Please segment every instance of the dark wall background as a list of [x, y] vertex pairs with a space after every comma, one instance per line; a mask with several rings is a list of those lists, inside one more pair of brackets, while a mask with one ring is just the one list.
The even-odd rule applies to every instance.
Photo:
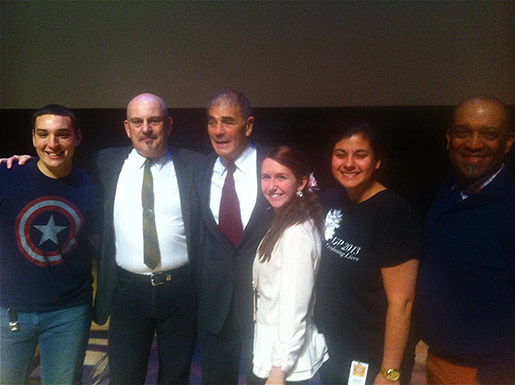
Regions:
[[463, 99], [476, 94], [493, 95], [512, 105], [515, 101], [515, 3], [511, 0], [489, 1], [201, 1], [38, 1], [0, 0], [0, 151], [0, 156], [16, 153], [33, 153], [30, 135], [30, 117], [34, 109], [50, 103], [62, 104], [75, 110], [84, 130], [84, 141], [76, 156], [81, 164], [98, 148], [128, 144], [123, 127], [126, 103], [141, 91], [159, 94], [171, 108], [175, 126], [171, 142], [205, 153], [211, 151], [206, 132], [205, 104], [215, 90], [234, 87], [246, 94], [255, 108], [256, 119], [254, 141], [268, 145], [288, 144], [303, 150], [311, 160], [323, 188], [331, 185], [327, 139], [334, 131], [334, 123], [354, 115], [370, 119], [380, 126], [386, 148], [381, 177], [385, 184], [397, 191], [422, 213], [449, 172], [444, 136], [453, 106]]
[[[411, 107], [273, 108], [256, 108], [254, 129], [252, 138], [254, 142], [269, 146], [285, 144], [302, 150], [311, 161], [317, 178], [322, 189], [334, 186], [330, 170], [331, 138], [337, 129], [338, 122], [351, 118], [367, 118], [379, 127], [384, 146], [385, 154], [380, 172], [382, 182], [402, 195], [422, 216], [441, 185], [452, 173], [445, 148], [445, 131], [451, 121], [453, 106], [416, 106]], [[83, 143], [76, 153], [78, 164], [86, 163], [93, 152], [105, 147], [130, 145], [123, 126], [126, 109], [75, 109], [83, 134]], [[207, 134], [207, 122], [205, 109], [198, 108], [169, 109], [175, 124], [170, 140], [176, 146], [189, 148], [204, 153], [210, 153], [211, 147]], [[0, 109], [3, 136], [0, 142], [0, 156], [23, 153], [35, 154], [31, 140], [31, 123], [32, 109]], [[510, 157], [507, 162], [511, 168], [515, 167], [514, 158]]]
[[36, 108], [49, 103], [63, 104], [71, 108], [124, 108], [132, 97], [144, 91], [159, 94], [171, 107], [202, 108], [215, 90], [231, 87], [243, 91], [256, 107], [422, 106], [453, 105], [473, 94], [491, 94], [511, 104], [515, 103], [515, 4], [513, 0], [493, 1], [462, 0], [416, 1], [152, 1], [39, 1], [0, 0], [0, 82], [0, 108]]

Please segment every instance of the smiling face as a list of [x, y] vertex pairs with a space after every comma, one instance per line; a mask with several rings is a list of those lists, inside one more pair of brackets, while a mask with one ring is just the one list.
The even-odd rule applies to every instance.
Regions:
[[226, 162], [235, 161], [248, 145], [253, 126], [254, 117], [252, 115], [245, 121], [238, 106], [239, 105], [223, 102], [212, 105], [208, 112], [208, 132], [212, 146], [216, 153]]
[[80, 143], [81, 137], [80, 130], [76, 130], [73, 126], [71, 118], [67, 116], [48, 114], [39, 116], [35, 119], [35, 126], [32, 134], [33, 144], [36, 150], [39, 160], [37, 164], [40, 171], [47, 176], [54, 178], [60, 178], [68, 175], [72, 168], [73, 156], [75, 149]]
[[303, 176], [302, 180], [298, 180], [294, 175], [292, 171], [287, 167], [270, 158], [266, 158], [263, 162], [262, 166], [261, 181], [261, 190], [264, 196], [270, 204], [276, 211], [288, 204], [292, 199], [296, 199], [296, 193], [304, 188], [307, 182], [307, 178]]
[[358, 133], [342, 139], [336, 143], [333, 149], [332, 162], [332, 173], [335, 179], [352, 195], [359, 196], [371, 186], [375, 183], [374, 172], [380, 167], [381, 161], [377, 159], [368, 139]]
[[127, 110], [127, 119], [124, 123], [127, 135], [131, 140], [134, 147], [139, 154], [146, 158], [156, 160], [163, 156], [166, 152], [167, 145], [167, 141], [172, 129], [172, 118], [168, 116], [165, 104], [161, 99], [154, 95], [150, 94], [143, 94], [135, 97], [129, 104]]
[[447, 146], [450, 158], [458, 173], [459, 180], [464, 184], [472, 183], [487, 179], [500, 168], [506, 153], [508, 153], [514, 141], [514, 132], [509, 133], [506, 122], [506, 115], [502, 106], [494, 101], [477, 98], [467, 100], [458, 107], [454, 115], [454, 126], [446, 132]]

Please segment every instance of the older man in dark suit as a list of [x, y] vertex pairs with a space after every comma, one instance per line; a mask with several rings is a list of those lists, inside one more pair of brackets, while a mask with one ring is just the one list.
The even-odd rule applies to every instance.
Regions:
[[201, 206], [206, 232], [200, 280], [199, 307], [198, 312], [203, 384], [236, 384], [242, 349], [246, 365], [247, 383], [252, 382], [252, 348], [253, 332], [252, 309], [253, 300], [251, 271], [256, 249], [268, 226], [271, 215], [265, 200], [259, 191], [262, 159], [266, 156], [266, 149], [253, 145], [249, 139], [252, 132], [254, 120], [250, 103], [244, 95], [235, 90], [225, 90], [216, 93], [210, 101], [208, 112], [208, 133], [215, 152], [206, 159], [202, 168], [203, 172], [198, 181], [201, 201]]
[[158, 383], [163, 384], [188, 383], [191, 359], [195, 343], [195, 302], [190, 279], [192, 263], [199, 241], [193, 241], [192, 230], [197, 234], [198, 225], [194, 222], [201, 216], [192, 212], [199, 206], [193, 184], [194, 166], [201, 156], [191, 151], [166, 146], [172, 127], [172, 120], [163, 99], [151, 94], [141, 94], [132, 99], [127, 108], [126, 132], [133, 146], [129, 148], [111, 148], [100, 151], [94, 158], [95, 173], [101, 182], [104, 194], [104, 224], [103, 239], [98, 269], [98, 290], [95, 303], [95, 321], [102, 325], [111, 314], [109, 329], [109, 357], [111, 384], [144, 384], [150, 350], [155, 334], [157, 335], [159, 362]]

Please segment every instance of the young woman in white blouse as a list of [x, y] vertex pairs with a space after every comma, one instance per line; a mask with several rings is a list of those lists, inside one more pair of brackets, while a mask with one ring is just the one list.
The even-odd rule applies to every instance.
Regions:
[[305, 382], [311, 379], [323, 362], [329, 358], [323, 335], [318, 332], [312, 318], [312, 312], [315, 299], [314, 286], [320, 258], [324, 219], [323, 210], [316, 195], [311, 191], [309, 167], [303, 153], [283, 145], [271, 150], [262, 164], [261, 187], [262, 192], [274, 210], [275, 216], [270, 229], [263, 239], [258, 249], [253, 267], [253, 283], [255, 291], [255, 331], [253, 369], [254, 374], [266, 384], [279, 384]]

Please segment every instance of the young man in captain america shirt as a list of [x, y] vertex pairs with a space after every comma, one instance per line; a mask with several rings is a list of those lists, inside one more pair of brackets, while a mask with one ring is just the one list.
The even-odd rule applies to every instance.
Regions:
[[0, 233], [1, 255], [0, 282], [0, 336], [2, 363], [0, 371], [0, 383], [28, 383], [29, 371], [37, 346], [39, 346], [41, 359], [41, 378], [43, 384], [81, 384], [82, 369], [91, 321], [92, 287], [91, 265], [92, 249], [87, 236], [100, 232], [94, 215], [98, 210], [98, 194], [89, 175], [73, 166], [73, 155], [81, 140], [81, 135], [74, 113], [60, 105], [47, 105], [33, 115], [32, 138], [39, 160], [22, 167], [16, 165], [9, 171], [5, 165], [0, 165]]

